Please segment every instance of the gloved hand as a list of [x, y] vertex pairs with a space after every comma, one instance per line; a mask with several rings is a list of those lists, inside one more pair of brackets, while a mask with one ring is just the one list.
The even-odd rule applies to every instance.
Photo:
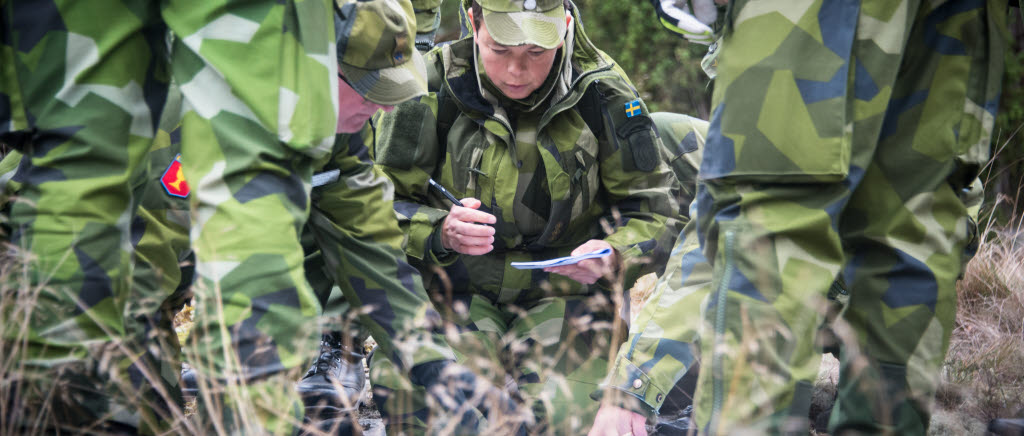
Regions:
[[436, 403], [431, 406], [451, 418], [448, 422], [436, 422], [440, 434], [475, 435], [479, 434], [485, 429], [479, 418], [486, 418], [486, 428], [488, 433], [519, 435], [526, 435], [529, 427], [533, 425], [533, 417], [529, 408], [516, 402], [508, 393], [485, 380], [463, 366], [449, 361], [437, 361], [416, 365], [410, 372], [412, 382], [426, 388], [428, 398]]
[[664, 27], [692, 42], [705, 45], [710, 45], [714, 41], [713, 30], [709, 26], [714, 23], [717, 18], [717, 8], [713, 0], [651, 0], [656, 10], [659, 19]]

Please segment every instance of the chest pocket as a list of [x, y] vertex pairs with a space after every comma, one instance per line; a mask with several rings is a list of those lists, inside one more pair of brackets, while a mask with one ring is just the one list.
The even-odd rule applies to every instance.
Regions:
[[[563, 230], [573, 219], [582, 215], [594, 202], [599, 190], [599, 171], [597, 162], [598, 148], [597, 138], [578, 114], [569, 110], [543, 129], [540, 141], [547, 179], [552, 198], [552, 206], [550, 220], [559, 230]], [[552, 236], [557, 237], [561, 232], [556, 231]]]
[[447, 157], [450, 161], [452, 187], [461, 193], [468, 196], [478, 196], [478, 178], [488, 176], [481, 168], [482, 156], [491, 145], [476, 122], [466, 117], [460, 117], [455, 123], [449, 133], [446, 141]]
[[590, 208], [599, 192], [600, 188], [598, 157], [598, 144], [596, 136], [588, 128], [584, 127], [576, 144], [576, 148], [574, 152], [574, 157], [576, 168], [572, 175], [571, 183], [578, 192], [574, 200], [572, 216], [577, 217]]

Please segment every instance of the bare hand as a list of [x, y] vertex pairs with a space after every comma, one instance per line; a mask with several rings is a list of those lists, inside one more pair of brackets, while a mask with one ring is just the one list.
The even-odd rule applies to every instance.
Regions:
[[477, 210], [483, 204], [475, 198], [467, 198], [461, 200], [463, 207], [453, 205], [442, 225], [441, 236], [441, 241], [444, 248], [455, 251], [461, 254], [474, 255], [480, 255], [485, 254], [493, 250], [495, 229], [490, 226], [477, 224], [494, 224], [496, 219], [493, 215]]
[[646, 436], [647, 434], [645, 423], [646, 419], [643, 415], [621, 408], [609, 405], [602, 405], [597, 414], [588, 436], [621, 436], [629, 434], [633, 436]]
[[611, 279], [616, 271], [619, 263], [619, 256], [609, 243], [602, 240], [591, 239], [578, 247], [570, 254], [574, 256], [593, 252], [608, 248], [613, 250], [612, 254], [608, 256], [594, 259], [587, 259], [575, 264], [544, 268], [544, 271], [565, 276], [583, 284], [589, 285], [594, 283], [603, 277]]

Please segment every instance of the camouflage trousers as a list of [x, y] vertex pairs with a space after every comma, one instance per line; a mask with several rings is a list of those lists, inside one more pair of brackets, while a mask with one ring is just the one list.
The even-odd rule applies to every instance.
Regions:
[[[11, 205], [12, 242], [28, 260], [21, 284], [8, 279], [6, 294], [34, 304], [5, 308], [4, 319], [25, 319], [23, 326], [3, 331], [8, 344], [19, 343], [16, 360], [24, 366], [24, 419], [43, 413], [43, 424], [81, 430], [100, 425], [147, 426], [131, 416], [139, 401], [125, 371], [142, 345], [132, 343], [124, 315], [131, 295], [131, 243], [129, 229], [136, 205], [130, 181], [140, 171], [155, 134], [172, 74], [184, 93], [182, 174], [193, 182], [191, 239], [197, 258], [197, 320], [188, 349], [201, 375], [221, 383], [234, 394], [200, 398], [202, 425], [230, 432], [288, 432], [302, 413], [292, 384], [314, 347], [316, 300], [304, 278], [299, 234], [308, 211], [311, 159], [330, 150], [336, 122], [336, 73], [330, 43], [333, 32], [329, 1], [179, 3], [124, 0], [90, 4], [75, 2], [5, 2], [3, 12], [4, 65], [14, 65], [15, 82], [28, 125], [23, 130], [4, 132], [3, 140], [30, 155], [19, 200]], [[233, 398], [283, 398], [281, 401], [234, 403]], [[176, 37], [168, 51], [168, 31]]]
[[[320, 322], [321, 329], [323, 333], [339, 334], [343, 344], [350, 349], [362, 352], [364, 343], [370, 336], [370, 332], [359, 319], [359, 312], [355, 311], [344, 292], [325, 270], [325, 264], [322, 253], [318, 248], [316, 252], [307, 254], [304, 266], [307, 280], [312, 288], [322, 307]], [[303, 237], [307, 236], [309, 232], [304, 232]]]
[[[514, 304], [496, 302], [480, 294], [460, 294], [438, 299], [435, 305], [449, 323], [447, 339], [457, 355], [457, 361], [506, 391], [532, 409], [538, 423], [529, 434], [585, 434], [593, 420], [599, 404], [589, 396], [606, 372], [611, 347], [614, 309], [604, 292], [586, 295], [555, 296], [529, 301], [518, 301]], [[370, 369], [374, 400], [385, 419], [388, 434], [446, 434], [444, 417], [431, 415], [423, 388], [412, 385], [389, 360], [374, 358]]]
[[850, 305], [834, 328], [843, 343], [839, 396], [828, 430], [901, 434], [925, 434], [937, 381], [953, 326], [956, 307], [956, 285], [969, 232], [965, 207], [957, 194], [971, 182], [987, 157], [1001, 77], [1005, 4], [994, 1], [816, 1], [797, 4], [736, 1], [731, 3], [719, 61], [713, 113], [700, 173], [706, 184], [697, 192], [698, 231], [705, 255], [713, 266], [710, 295], [703, 307], [702, 364], [694, 417], [703, 432], [714, 434], [748, 431], [777, 433], [806, 432], [810, 395], [821, 357], [813, 339], [825, 313], [827, 289], [839, 273], [850, 282]]

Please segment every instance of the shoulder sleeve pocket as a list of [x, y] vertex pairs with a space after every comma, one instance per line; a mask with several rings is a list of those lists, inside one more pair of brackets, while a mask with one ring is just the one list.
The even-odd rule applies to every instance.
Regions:
[[618, 128], [616, 133], [622, 141], [624, 147], [629, 150], [623, 150], [623, 157], [624, 169], [628, 171], [653, 171], [658, 165], [659, 156], [652, 121], [648, 116], [640, 115], [630, 118]]

